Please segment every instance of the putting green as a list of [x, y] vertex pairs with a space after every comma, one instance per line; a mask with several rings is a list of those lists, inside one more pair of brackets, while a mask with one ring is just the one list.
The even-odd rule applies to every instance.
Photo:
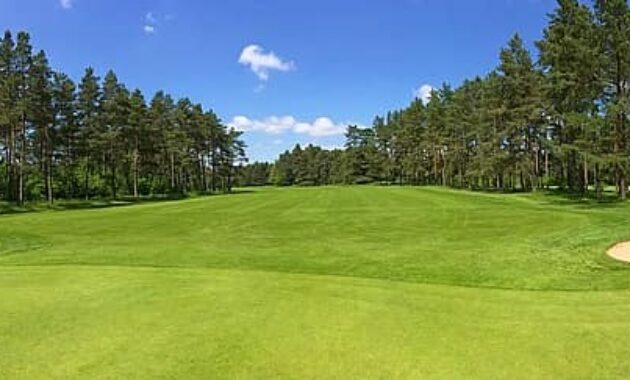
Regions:
[[233, 195], [109, 209], [0, 216], [0, 378], [16, 379], [83, 378], [590, 378], [621, 378], [630, 373], [630, 321], [630, 267], [604, 255], [611, 243], [630, 239], [626, 205], [585, 205], [543, 196], [477, 194], [435, 189], [364, 187], [309, 189], [265, 189]]

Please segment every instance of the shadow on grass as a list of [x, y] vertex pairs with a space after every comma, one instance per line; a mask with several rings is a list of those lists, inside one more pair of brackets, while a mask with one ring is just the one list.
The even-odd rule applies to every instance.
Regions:
[[205, 197], [226, 196], [249, 194], [254, 193], [254, 190], [238, 189], [228, 193], [206, 193], [184, 194], [175, 194], [134, 197], [130, 196], [113, 199], [68, 200], [56, 200], [54, 204], [49, 204], [43, 201], [29, 202], [22, 206], [6, 202], [0, 202], [0, 215], [18, 214], [51, 211], [59, 211], [82, 210], [97, 209], [117, 207], [122, 207], [143, 204], [169, 202], [190, 199]]
[[587, 193], [574, 193], [557, 189], [550, 189], [534, 194], [541, 202], [556, 206], [569, 206], [587, 209], [591, 209], [595, 208], [600, 209], [605, 209], [620, 208], [627, 205], [627, 202], [620, 200], [615, 191], [604, 191], [599, 198], [595, 192], [590, 191]]
[[[537, 200], [542, 204], [547, 204], [551, 206], [560, 206], [575, 207], [583, 209], [609, 209], [626, 207], [630, 202], [620, 200], [615, 190], [607, 189], [598, 197], [595, 191], [590, 191], [586, 193], [577, 193], [564, 190], [558, 188], [542, 189], [535, 191], [525, 191], [521, 189], [507, 189], [457, 188], [417, 185], [403, 185], [403, 187], [414, 187], [438, 189], [447, 189], [453, 191], [470, 192], [474, 193], [511, 196], [526, 196]], [[381, 184], [381, 186], [394, 186], [391, 184]], [[396, 186], [402, 186], [397, 184]]]
[[627, 205], [628, 203], [619, 199], [618, 195], [615, 191], [607, 190], [602, 192], [598, 198], [596, 191], [589, 191], [586, 193], [580, 192], [578, 193], [556, 188], [552, 189], [540, 189], [536, 191], [510, 190], [474, 190], [472, 191], [492, 194], [513, 195], [526, 195], [537, 200], [542, 204], [546, 204], [552, 206], [561, 206], [574, 207], [582, 209], [606, 209], [621, 208]]

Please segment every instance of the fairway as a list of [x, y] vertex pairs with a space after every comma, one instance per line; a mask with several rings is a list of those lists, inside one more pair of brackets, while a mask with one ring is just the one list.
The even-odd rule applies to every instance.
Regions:
[[7, 215], [0, 219], [0, 379], [143, 378], [621, 378], [630, 374], [630, 265], [614, 261], [604, 253], [618, 241], [630, 240], [627, 222], [630, 208], [625, 204], [591, 205], [545, 195], [499, 195], [429, 188], [370, 187], [264, 188], [230, 195], [103, 209]]

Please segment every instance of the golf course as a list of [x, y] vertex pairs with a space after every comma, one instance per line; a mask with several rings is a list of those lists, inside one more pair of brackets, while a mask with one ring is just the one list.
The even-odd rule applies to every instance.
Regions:
[[0, 379], [164, 378], [538, 378], [624, 378], [630, 371], [630, 265], [610, 259], [605, 251], [617, 242], [630, 240], [627, 224], [630, 206], [623, 203], [596, 204], [543, 194], [489, 194], [433, 188], [360, 186], [309, 188], [264, 188], [188, 200], [86, 210], [0, 215]]
[[0, 350], [0, 380], [377, 379], [630, 380], [630, 0], [378, 1], [344, 0], [138, 1], [0, 0]]

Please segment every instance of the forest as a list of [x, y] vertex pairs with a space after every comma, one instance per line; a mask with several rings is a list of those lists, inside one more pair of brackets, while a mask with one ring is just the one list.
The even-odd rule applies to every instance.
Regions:
[[[629, 125], [630, 99], [630, 11], [626, 0], [597, 0], [591, 6], [576, 0], [561, 0], [551, 14], [541, 40], [535, 43], [538, 55], [534, 57], [517, 33], [500, 52], [498, 66], [486, 75], [466, 80], [457, 88], [445, 84], [433, 91], [428, 103], [416, 98], [408, 107], [376, 117], [371, 128], [348, 127], [344, 149], [328, 151], [315, 146], [296, 147], [280, 156], [269, 174], [269, 181], [277, 185], [309, 185], [377, 183], [448, 186], [458, 188], [509, 191], [531, 191], [551, 187], [569, 192], [600, 197], [607, 186], [615, 187], [618, 198], [626, 199], [630, 161]], [[264, 172], [259, 164], [251, 167], [249, 175]], [[258, 177], [253, 183], [267, 182], [263, 177]]]
[[233, 187], [236, 164], [245, 160], [245, 146], [240, 133], [227, 127], [212, 110], [208, 110], [186, 98], [177, 100], [160, 90], [147, 102], [140, 89], [128, 90], [111, 70], [102, 79], [89, 67], [77, 84], [66, 74], [52, 69], [44, 51], [34, 52], [28, 32], [18, 32], [15, 37], [8, 30], [0, 40], [0, 150], [0, 199], [21, 205], [28, 201], [53, 201], [60, 198], [78, 199], [133, 197], [230, 191]]
[[626, 199], [630, 161], [630, 136], [628, 115], [630, 111], [630, 9], [626, 0], [597, 0], [591, 5], [575, 0], [561, 0], [550, 16], [541, 40], [535, 42], [536, 56], [530, 52], [518, 33], [500, 50], [498, 66], [486, 75], [468, 79], [456, 88], [446, 83], [432, 92], [429, 100], [415, 99], [408, 107], [376, 117], [371, 128], [347, 127], [344, 149], [328, 150], [311, 145], [284, 152], [275, 162], [246, 165], [245, 146], [240, 133], [224, 125], [216, 114], [186, 98], [177, 100], [160, 90], [147, 102], [140, 90], [128, 90], [111, 70], [102, 79], [89, 67], [77, 84], [62, 72], [52, 70], [43, 51], [34, 54], [28, 33], [19, 31], [15, 39], [8, 30], [0, 42], [0, 198], [19, 204], [32, 200], [109, 198], [202, 192], [229, 191], [234, 187], [273, 184], [281, 186], [378, 183], [416, 185], [435, 185], [478, 190], [524, 191], [552, 188], [600, 198], [607, 187], [615, 187], [618, 199]]

